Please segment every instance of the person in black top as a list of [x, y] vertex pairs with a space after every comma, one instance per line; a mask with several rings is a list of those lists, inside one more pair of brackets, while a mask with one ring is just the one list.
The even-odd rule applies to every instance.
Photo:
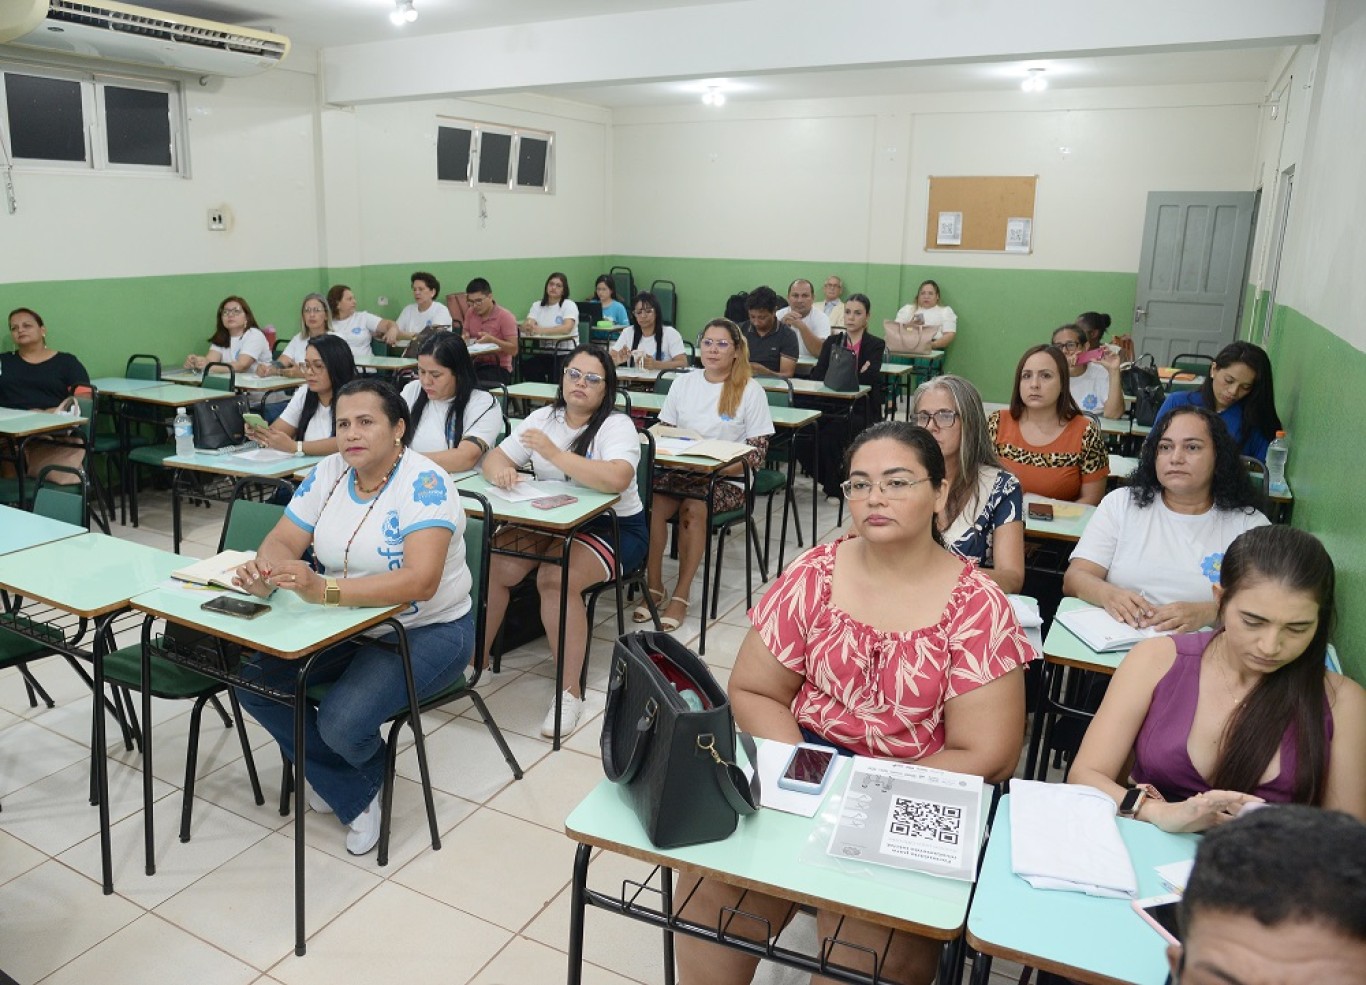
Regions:
[[[881, 368], [886, 349], [884, 340], [866, 331], [872, 304], [865, 294], [851, 294], [844, 306], [844, 332], [833, 332], [824, 342], [810, 379], [825, 381], [833, 348], [840, 347], [854, 352], [859, 384], [871, 387], [866, 399], [849, 404], [845, 401], [831, 402], [820, 429], [820, 480], [827, 497], [838, 499], [843, 478], [842, 463], [844, 449], [859, 432], [882, 419], [883, 403], [883, 387]], [[803, 460], [809, 471], [809, 462], [804, 455]]]
[[28, 410], [50, 411], [56, 409], [70, 394], [71, 386], [89, 383], [89, 375], [76, 356], [47, 347], [46, 329], [42, 318], [30, 308], [17, 308], [8, 315], [9, 329], [17, 351], [0, 354], [0, 406]]
[[746, 303], [748, 319], [739, 327], [745, 337], [749, 351], [751, 370], [754, 375], [792, 377], [795, 371], [799, 354], [799, 345], [796, 333], [789, 327], [778, 322], [775, 315], [780, 302], [775, 292], [767, 286], [760, 286], [748, 295]]

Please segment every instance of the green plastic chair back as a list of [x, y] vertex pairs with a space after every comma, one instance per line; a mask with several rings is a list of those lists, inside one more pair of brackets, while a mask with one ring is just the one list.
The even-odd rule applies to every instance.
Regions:
[[202, 376], [202, 386], [206, 389], [211, 389], [228, 392], [233, 392], [235, 380], [235, 371], [229, 366], [224, 366], [220, 363], [205, 366]]
[[485, 649], [485, 635], [483, 614], [486, 608], [491, 554], [491, 538], [494, 525], [492, 509], [487, 499], [477, 493], [467, 490], [459, 490], [459, 497], [475, 502], [482, 510], [483, 516], [466, 516], [464, 539], [466, 562], [472, 578], [471, 595], [476, 628], [476, 636], [472, 663], [475, 669], [470, 684], [476, 681], [482, 672]]
[[33, 503], [33, 512], [37, 515], [82, 527], [86, 527], [86, 499], [83, 485], [78, 484], [67, 486], [44, 485], [37, 489]]
[[285, 507], [274, 503], [264, 503], [246, 499], [234, 499], [230, 504], [220, 539], [219, 550], [256, 550], [283, 515]]
[[144, 354], [133, 354], [127, 361], [125, 369], [125, 378], [139, 379], [160, 380], [160, 361], [156, 356]]

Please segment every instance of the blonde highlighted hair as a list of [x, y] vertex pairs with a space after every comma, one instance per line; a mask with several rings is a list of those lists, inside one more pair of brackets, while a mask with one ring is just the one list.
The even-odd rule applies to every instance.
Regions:
[[725, 329], [736, 352], [736, 357], [730, 369], [729, 375], [723, 386], [718, 405], [718, 412], [725, 416], [734, 416], [739, 410], [745, 390], [752, 377], [747, 344], [743, 333], [735, 323], [725, 318], [716, 318], [706, 323], [699, 338], [699, 347], [707, 331], [713, 328]]

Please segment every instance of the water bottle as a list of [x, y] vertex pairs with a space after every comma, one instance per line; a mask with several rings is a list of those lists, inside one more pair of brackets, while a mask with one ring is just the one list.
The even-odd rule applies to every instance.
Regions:
[[1286, 440], [1284, 430], [1276, 431], [1276, 436], [1269, 446], [1266, 457], [1266, 464], [1268, 476], [1268, 491], [1273, 494], [1283, 494], [1289, 490], [1285, 481], [1285, 469], [1288, 456], [1288, 444]]
[[173, 431], [177, 456], [190, 456], [194, 454], [194, 446], [192, 422], [184, 407], [178, 407], [173, 423]]

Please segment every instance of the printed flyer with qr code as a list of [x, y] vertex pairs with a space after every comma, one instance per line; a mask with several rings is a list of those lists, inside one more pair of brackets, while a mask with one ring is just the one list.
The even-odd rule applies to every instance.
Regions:
[[828, 852], [832, 855], [968, 881], [975, 879], [977, 857], [981, 842], [981, 808], [984, 784], [981, 777], [929, 768], [910, 763], [854, 757]]

